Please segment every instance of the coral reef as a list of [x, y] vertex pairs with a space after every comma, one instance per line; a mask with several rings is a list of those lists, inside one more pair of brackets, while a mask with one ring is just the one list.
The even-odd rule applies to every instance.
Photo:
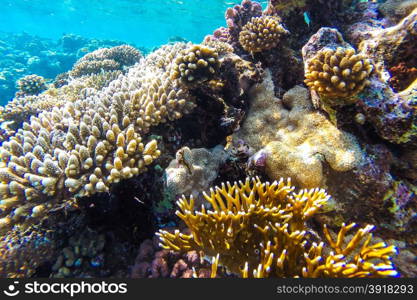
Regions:
[[87, 54], [77, 61], [73, 68], [70, 72], [70, 76], [77, 77], [84, 75], [95, 74], [105, 71], [105, 72], [119, 70], [123, 70], [124, 67], [130, 66], [136, 63], [140, 60], [142, 56], [139, 50], [131, 46], [127, 45], [123, 45], [110, 48], [103, 48], [99, 49]]
[[37, 230], [35, 227], [29, 232], [22, 232], [18, 230], [14, 230], [0, 240], [0, 278], [27, 278], [32, 276], [43, 263], [51, 259], [56, 253], [54, 241], [48, 233], [43, 230]]
[[[206, 200], [211, 204], [212, 210], [206, 210], [203, 205], [201, 211], [194, 211], [194, 198], [183, 198], [177, 202], [180, 209], [177, 213], [191, 231], [191, 234], [184, 234], [177, 230], [173, 233], [163, 230], [158, 232], [163, 248], [178, 251], [187, 251], [194, 250], [201, 251], [210, 256], [219, 256], [219, 262], [229, 270], [244, 277], [292, 277], [298, 276], [309, 277], [388, 277], [397, 275], [390, 257], [396, 254], [396, 248], [382, 243], [371, 244], [373, 226], [368, 225], [360, 229], [348, 240], [346, 235], [356, 224], [342, 225], [335, 240], [325, 225], [323, 229], [324, 239], [319, 243], [309, 241], [307, 221], [315, 215], [330, 197], [322, 189], [302, 190], [296, 193], [290, 183], [283, 180], [264, 183], [257, 178], [247, 179], [246, 181], [232, 184], [228, 183], [210, 190], [210, 195], [205, 195]], [[325, 251], [327, 246], [331, 252]]]
[[387, 0], [379, 6], [379, 11], [392, 22], [396, 23], [409, 14], [417, 7], [417, 1], [415, 0]]
[[152, 161], [160, 155], [156, 140], [144, 138], [150, 127], [171, 120], [178, 119], [194, 107], [192, 98], [185, 89], [181, 89], [179, 83], [170, 79], [168, 74], [151, 66], [145, 62], [130, 70], [126, 75], [120, 77], [103, 90], [51, 111], [45, 111], [37, 117], [32, 116], [29, 123], [24, 123], [15, 136], [3, 144], [0, 150], [2, 163], [0, 173], [2, 184], [1, 196], [3, 205], [1, 224], [3, 230], [16, 223], [40, 218], [56, 205], [73, 196], [82, 196], [108, 191], [111, 184], [144, 172]]
[[2, 33], [0, 35], [0, 52], [3, 56], [0, 60], [0, 104], [4, 104], [13, 97], [16, 91], [16, 82], [25, 75], [36, 74], [48, 79], [54, 78], [58, 74], [69, 70], [76, 61], [87, 53], [103, 47], [111, 47], [123, 44], [122, 42], [105, 40], [89, 39], [70, 34], [64, 35], [58, 41], [54, 40], [46, 39], [24, 33]]
[[201, 191], [209, 188], [218, 175], [220, 165], [226, 161], [227, 155], [222, 146], [217, 146], [212, 149], [206, 149], [202, 148], [192, 149], [185, 147], [181, 148], [176, 154], [176, 159], [172, 160], [165, 170], [166, 185], [165, 192], [173, 202], [181, 196], [184, 195], [192, 195], [196, 200], [201, 198]]
[[320, 95], [329, 98], [345, 98], [354, 96], [363, 90], [369, 83], [368, 78], [373, 70], [373, 66], [371, 61], [362, 55], [356, 53], [354, 49], [345, 49], [340, 47], [336, 49], [324, 49], [318, 52], [316, 56], [306, 63], [307, 65], [305, 77], [306, 77], [305, 84]]
[[184, 253], [180, 253], [173, 251], [165, 250], [158, 246], [159, 240], [157, 237], [152, 240], [148, 239], [141, 243], [135, 262], [131, 269], [131, 278], [209, 278], [216, 277], [216, 273], [220, 277], [224, 277], [224, 272], [221, 272], [217, 266], [213, 267], [196, 251], [191, 251]]
[[285, 94], [282, 100], [275, 98], [273, 84], [269, 75], [262, 84], [252, 89], [251, 96], [251, 105], [248, 115], [241, 128], [235, 135], [235, 140], [243, 140], [252, 148], [252, 152], [264, 151], [266, 156], [265, 165], [265, 171], [269, 178], [276, 180], [282, 177], [291, 177], [295, 182], [303, 187], [310, 188], [318, 186], [325, 186], [326, 178], [323, 165], [326, 161], [333, 170], [340, 172], [352, 169], [360, 162], [362, 155], [361, 151], [354, 136], [340, 130], [336, 127], [320, 113], [314, 110], [306, 89], [299, 86], [292, 89]]
[[17, 84], [18, 84], [19, 91], [16, 94], [17, 98], [18, 97], [29, 95], [37, 95], [43, 91], [47, 89], [46, 83], [44, 78], [41, 76], [37, 76], [39, 75], [31, 74], [33, 75], [28, 75], [18, 80]]
[[280, 23], [278, 18], [269, 16], [264, 16], [262, 17], [255, 17], [251, 19], [248, 23], [243, 26], [239, 34], [239, 41], [242, 47], [247, 51], [251, 53], [260, 52], [276, 47], [279, 43], [282, 37], [288, 34], [288, 32]]
[[201, 83], [213, 78], [218, 71], [219, 66], [218, 53], [214, 49], [201, 45], [190, 45], [179, 53], [173, 63], [171, 77], [173, 79], [181, 78], [184, 83]]
[[233, 46], [236, 51], [240, 46], [239, 39], [239, 35], [243, 27], [254, 17], [260, 17], [262, 14], [262, 8], [260, 4], [256, 2], [249, 0], [243, 0], [240, 5], [236, 5], [227, 9], [225, 15], [226, 22], [227, 28], [222, 27], [214, 31], [213, 36], [206, 36], [205, 40], [217, 40], [228, 43]]
[[86, 230], [75, 236], [71, 236], [68, 241], [69, 245], [62, 250], [52, 267], [52, 271], [56, 272], [51, 276], [57, 278], [80, 276], [78, 274], [81, 270], [85, 272], [89, 268], [93, 269], [103, 264], [104, 256], [102, 252], [106, 242], [104, 234], [99, 234], [96, 232], [90, 230]]

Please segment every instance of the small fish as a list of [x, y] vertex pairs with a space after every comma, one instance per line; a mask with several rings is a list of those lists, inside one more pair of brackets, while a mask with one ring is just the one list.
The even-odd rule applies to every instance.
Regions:
[[304, 12], [303, 14], [305, 23], [309, 26], [307, 27], [310, 27], [311, 20], [309, 16], [308, 12]]

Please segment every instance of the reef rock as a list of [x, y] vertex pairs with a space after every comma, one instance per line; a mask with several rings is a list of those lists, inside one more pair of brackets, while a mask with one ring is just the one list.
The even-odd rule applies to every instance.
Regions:
[[199, 198], [201, 191], [207, 190], [216, 178], [221, 164], [225, 162], [227, 155], [222, 146], [219, 145], [211, 149], [200, 148], [192, 149], [185, 147], [181, 148], [176, 154], [176, 159], [172, 160], [168, 167], [165, 169], [166, 181], [165, 192], [169, 195], [172, 200], [182, 195], [192, 195], [195, 199]]

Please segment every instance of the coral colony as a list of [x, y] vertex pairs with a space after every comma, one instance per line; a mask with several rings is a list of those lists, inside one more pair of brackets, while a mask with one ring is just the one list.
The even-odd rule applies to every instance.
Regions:
[[17, 80], [18, 90], [14, 98], [0, 109], [0, 230], [3, 237], [0, 243], [0, 274], [4, 277], [93, 277], [98, 276], [139, 277], [370, 277], [417, 276], [417, 197], [417, 70], [416, 50], [417, 1], [326, 1], [316, 0], [290, 1], [270, 0], [265, 10], [256, 2], [243, 0], [241, 4], [228, 8], [225, 14], [226, 26], [216, 30], [199, 44], [174, 42], [146, 54], [129, 45], [114, 45], [89, 52], [77, 60], [72, 68], [51, 81], [33, 74]]

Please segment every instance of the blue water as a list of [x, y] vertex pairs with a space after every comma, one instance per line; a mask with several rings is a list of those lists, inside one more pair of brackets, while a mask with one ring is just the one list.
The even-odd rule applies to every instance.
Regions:
[[[168, 42], [170, 38], [179, 36], [193, 42], [200, 43], [204, 36], [219, 27], [225, 25], [224, 14], [227, 7], [240, 3], [240, 1], [225, 0], [0, 0], [0, 31], [13, 32], [20, 32], [24, 31], [32, 35], [57, 39], [65, 33], [72, 33], [91, 38], [120, 40], [140, 46], [151, 48]], [[259, 1], [265, 6], [267, 1]]]

